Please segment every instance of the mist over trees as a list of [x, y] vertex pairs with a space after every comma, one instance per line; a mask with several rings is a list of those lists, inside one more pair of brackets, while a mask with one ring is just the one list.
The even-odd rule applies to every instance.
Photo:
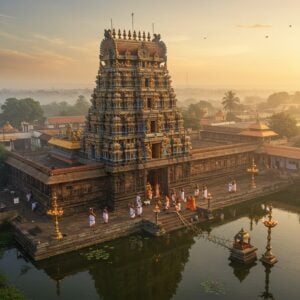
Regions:
[[208, 101], [200, 100], [200, 101], [196, 103], [192, 103], [186, 108], [182, 108], [182, 113], [184, 121], [185, 127], [187, 128], [191, 128], [196, 130], [200, 128], [200, 121], [203, 117], [207, 115], [211, 115], [215, 114], [218, 110], [209, 102]]
[[269, 127], [274, 131], [279, 134], [280, 137], [285, 137], [290, 138], [299, 134], [299, 129], [297, 126], [297, 120], [285, 112], [281, 112], [272, 115], [269, 121]]
[[70, 105], [65, 101], [57, 102], [53, 102], [49, 104], [43, 105], [41, 106], [44, 112], [45, 116], [49, 117], [50, 116], [62, 116], [79, 115], [83, 115], [87, 114], [90, 104], [89, 102], [83, 95], [79, 95], [74, 105]]

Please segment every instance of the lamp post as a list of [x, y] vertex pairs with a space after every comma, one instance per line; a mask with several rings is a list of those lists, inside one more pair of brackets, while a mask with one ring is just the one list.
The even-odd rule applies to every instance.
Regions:
[[154, 214], [155, 212], [155, 220], [157, 226], [158, 224], [158, 215], [160, 212], [160, 208], [158, 204], [156, 204], [154, 209], [153, 210]]
[[272, 205], [270, 205], [269, 208], [268, 219], [264, 220], [263, 223], [268, 229], [267, 242], [266, 251], [262, 256], [261, 261], [266, 264], [271, 266], [275, 264], [278, 261], [271, 251], [272, 247], [271, 246], [271, 229], [275, 227], [278, 223], [278, 222], [272, 219]]
[[57, 203], [57, 197], [55, 192], [52, 199], [52, 209], [47, 210], [47, 214], [53, 217], [54, 217], [54, 232], [52, 236], [54, 240], [59, 240], [63, 239], [63, 236], [59, 229], [59, 226], [58, 217], [61, 217], [63, 214], [64, 213], [62, 208], [57, 206], [59, 205]]
[[247, 167], [247, 172], [251, 174], [252, 175], [251, 178], [251, 188], [256, 188], [255, 178], [255, 174], [256, 176], [258, 172], [259, 171], [255, 163], [254, 158], [252, 159], [252, 163], [250, 167], [248, 169]]
[[209, 192], [207, 196], [207, 219], [209, 220], [213, 219], [213, 216], [211, 210], [211, 202], [212, 198], [213, 198], [211, 193]]

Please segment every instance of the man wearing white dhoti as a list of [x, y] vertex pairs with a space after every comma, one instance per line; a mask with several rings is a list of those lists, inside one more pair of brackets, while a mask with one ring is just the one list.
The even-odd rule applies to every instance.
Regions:
[[89, 225], [90, 227], [94, 227], [95, 225], [95, 216], [96, 216], [93, 210], [93, 208], [90, 208], [89, 213]]
[[137, 215], [139, 217], [143, 216], [142, 215], [143, 210], [141, 198], [138, 194], [136, 201]]
[[185, 202], [186, 201], [185, 196], [185, 192], [183, 188], [181, 188], [180, 194], [180, 198], [182, 202]]
[[228, 187], [228, 192], [231, 193], [232, 191], [232, 184], [233, 183], [229, 182]]
[[106, 206], [103, 210], [103, 214], [102, 217], [103, 215], [103, 220], [104, 224], [107, 224], [108, 222], [109, 217], [108, 212], [108, 210]]
[[32, 195], [31, 191], [29, 191], [28, 193], [27, 191], [26, 198], [29, 203], [30, 202]]
[[129, 206], [129, 214], [131, 219], [135, 218], [135, 210], [133, 205], [131, 203]]

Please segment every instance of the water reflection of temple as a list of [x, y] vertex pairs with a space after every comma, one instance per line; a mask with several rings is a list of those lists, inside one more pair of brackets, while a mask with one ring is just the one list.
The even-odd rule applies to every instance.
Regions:
[[255, 262], [249, 265], [243, 265], [239, 263], [235, 262], [230, 262], [229, 266], [232, 267], [233, 271], [233, 273], [237, 279], [241, 282], [245, 280], [245, 279], [250, 273], [250, 269], [258, 264]]
[[121, 239], [114, 242], [114, 249], [112, 255], [112, 264], [104, 261], [93, 260], [89, 261], [82, 255], [77, 252], [69, 254], [67, 260], [65, 255], [37, 263], [36, 267], [44, 270], [51, 279], [55, 280], [58, 284], [58, 293], [60, 290], [60, 285], [63, 285], [63, 279], [67, 277], [83, 271], [88, 271], [93, 279], [99, 298], [104, 299], [171, 299], [175, 293], [181, 278], [184, 267], [189, 257], [189, 250], [194, 242], [192, 235], [182, 231], [180, 231], [171, 235], [156, 239], [154, 244], [152, 238], [146, 239], [140, 237], [136, 239]]

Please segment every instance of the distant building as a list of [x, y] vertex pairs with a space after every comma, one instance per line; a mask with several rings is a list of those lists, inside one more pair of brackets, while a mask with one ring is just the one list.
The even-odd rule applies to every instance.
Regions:
[[31, 138], [31, 144], [33, 149], [38, 150], [36, 149], [41, 149], [48, 146], [48, 142], [51, 138], [55, 136], [59, 136], [61, 132], [61, 129], [52, 128], [47, 129], [33, 130]]
[[[15, 128], [8, 122], [6, 122], [0, 129], [0, 142], [5, 148], [6, 149], [10, 151], [15, 150], [23, 150], [30, 149], [31, 139], [31, 133], [30, 131], [20, 132]], [[25, 130], [29, 130], [27, 125]]]
[[86, 116], [82, 115], [80, 116], [58, 116], [48, 117], [46, 122], [45, 123], [47, 128], [55, 128], [53, 129], [65, 128], [69, 125], [74, 129], [76, 129], [81, 128], [85, 126]]
[[266, 125], [259, 121], [254, 123], [244, 122], [232, 122], [212, 123], [209, 125], [202, 125], [201, 135], [202, 139], [207, 140], [233, 142], [256, 142], [260, 143], [265, 142], [269, 143], [272, 140], [278, 137], [278, 134], [273, 131]]

